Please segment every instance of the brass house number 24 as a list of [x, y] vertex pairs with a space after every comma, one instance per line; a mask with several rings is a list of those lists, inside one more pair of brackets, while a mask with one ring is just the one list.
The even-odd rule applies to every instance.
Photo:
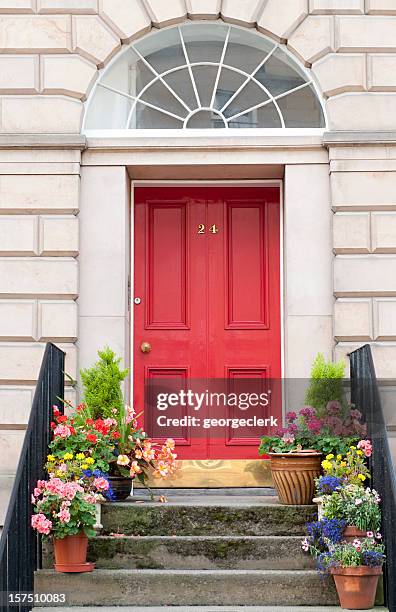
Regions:
[[[198, 227], [198, 234], [203, 234], [206, 232], [206, 228], [205, 224], [199, 224]], [[209, 230], [212, 234], [215, 234], [219, 232], [219, 230], [215, 223], [214, 225], [211, 226]]]

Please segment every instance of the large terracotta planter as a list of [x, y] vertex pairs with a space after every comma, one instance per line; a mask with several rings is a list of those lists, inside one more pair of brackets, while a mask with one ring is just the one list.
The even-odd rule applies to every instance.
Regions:
[[119, 476], [110, 476], [108, 478], [113, 495], [111, 501], [123, 501], [128, 498], [131, 494], [133, 485], [133, 479], [131, 478]]
[[345, 609], [363, 610], [373, 608], [374, 604], [378, 581], [382, 571], [382, 567], [374, 567], [360, 566], [358, 567], [332, 568], [331, 572], [334, 578], [335, 583], [340, 602], [341, 607]]
[[367, 537], [367, 532], [359, 529], [355, 526], [348, 526], [344, 529], [343, 534], [343, 539], [347, 542], [352, 542], [356, 539], [360, 540]]
[[320, 475], [321, 469], [321, 460], [322, 454], [315, 451], [309, 452], [301, 452], [292, 453], [270, 453], [272, 475], [279, 499], [281, 503], [289, 505], [311, 505], [314, 496], [315, 484], [315, 479]]
[[84, 532], [76, 535], [70, 536], [60, 539], [54, 538], [55, 571], [60, 572], [72, 573], [81, 572], [88, 572], [93, 570], [95, 564], [87, 563], [86, 559], [87, 553], [88, 539]]

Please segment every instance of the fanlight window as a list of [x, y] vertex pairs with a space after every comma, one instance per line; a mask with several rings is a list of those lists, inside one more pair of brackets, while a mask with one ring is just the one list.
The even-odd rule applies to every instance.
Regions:
[[89, 101], [84, 126], [86, 130], [107, 129], [138, 129], [245, 128], [320, 128], [325, 126], [323, 111], [312, 82], [283, 47], [257, 33], [219, 23], [211, 24], [199, 23], [174, 27], [153, 33], [132, 44], [103, 73]]

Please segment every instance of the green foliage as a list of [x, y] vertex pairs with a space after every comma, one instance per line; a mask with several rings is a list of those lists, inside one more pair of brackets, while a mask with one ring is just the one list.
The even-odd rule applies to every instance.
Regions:
[[349, 525], [354, 526], [364, 531], [369, 531], [378, 532], [381, 521], [381, 515], [379, 505], [379, 498], [377, 492], [368, 488], [365, 489], [358, 485], [348, 485], [334, 492], [330, 495], [323, 496], [323, 510], [325, 518], [344, 520]]
[[343, 387], [343, 379], [345, 375], [345, 363], [342, 361], [336, 362], [326, 361], [322, 353], [318, 353], [312, 365], [310, 384], [306, 392], [305, 401], [306, 404], [315, 408], [318, 415], [322, 415], [329, 401], [339, 401], [341, 405], [345, 406], [345, 397]]
[[122, 370], [120, 368], [121, 359], [116, 357], [115, 353], [109, 347], [105, 347], [102, 351], [98, 351], [99, 360], [90, 368], [81, 370], [81, 378], [84, 390], [83, 395], [83, 401], [86, 404], [93, 419], [101, 417], [106, 418], [114, 417], [114, 408], [119, 415], [124, 409], [124, 402], [121, 388], [121, 384], [128, 374], [128, 369]]

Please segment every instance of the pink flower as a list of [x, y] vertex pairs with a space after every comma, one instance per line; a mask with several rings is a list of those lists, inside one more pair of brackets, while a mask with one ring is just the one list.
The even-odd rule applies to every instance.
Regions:
[[371, 440], [362, 440], [358, 442], [357, 448], [363, 450], [366, 457], [370, 457], [372, 453], [372, 445], [370, 441]]
[[290, 412], [287, 412], [285, 417], [287, 421], [292, 422], [296, 420], [297, 416], [296, 412], [292, 411], [288, 411]]
[[352, 544], [358, 553], [361, 549], [361, 544], [360, 540], [356, 539], [355, 539]]
[[307, 539], [308, 538], [304, 538], [301, 543], [301, 547], [303, 551], [308, 552], [309, 548], [309, 543]]
[[109, 427], [113, 426], [117, 424], [117, 421], [115, 419], [111, 418], [107, 418], [103, 420], [105, 426]]
[[379, 540], [383, 539], [382, 538], [382, 534], [380, 533], [376, 533], [375, 538]]
[[311, 420], [308, 424], [308, 429], [312, 432], [316, 433], [320, 432], [321, 428], [322, 428], [323, 422], [319, 419], [315, 417], [311, 419]]
[[292, 444], [295, 440], [295, 439], [294, 435], [285, 433], [282, 438], [282, 441], [287, 444]]
[[105, 478], [101, 477], [97, 478], [95, 478], [93, 483], [95, 488], [101, 491], [105, 491], [109, 489], [109, 483]]
[[303, 417], [307, 418], [311, 418], [315, 416], [316, 413], [314, 408], [310, 406], [303, 406], [305, 407], [301, 408], [300, 413]]
[[54, 437], [58, 436], [62, 438], [66, 438], [70, 436], [71, 435], [71, 431], [69, 427], [65, 425], [59, 424], [54, 430]]
[[57, 515], [59, 517], [60, 521], [64, 523], [68, 523], [70, 520], [70, 513], [67, 507], [62, 507], [60, 511]]
[[374, 533], [371, 531], [367, 531], [366, 536], [368, 537], [366, 538], [371, 538], [371, 540], [374, 536]]
[[362, 416], [361, 412], [359, 410], [355, 409], [354, 409], [350, 411], [350, 417], [353, 419], [360, 420]]
[[31, 521], [31, 526], [35, 529], [40, 533], [44, 535], [49, 535], [52, 528], [52, 522], [46, 518], [44, 514], [40, 513], [32, 516]]

